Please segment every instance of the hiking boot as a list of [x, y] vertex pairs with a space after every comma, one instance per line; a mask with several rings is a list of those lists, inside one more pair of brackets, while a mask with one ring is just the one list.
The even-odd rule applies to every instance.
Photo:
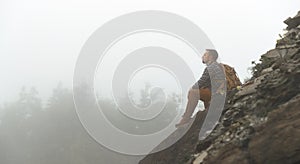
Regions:
[[187, 118], [183, 117], [179, 123], [174, 126], [177, 128], [187, 124], [188, 123], [192, 120], [191, 118]]

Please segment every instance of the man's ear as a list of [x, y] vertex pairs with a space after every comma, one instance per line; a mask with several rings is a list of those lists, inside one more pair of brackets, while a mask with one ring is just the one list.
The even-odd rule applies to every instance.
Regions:
[[212, 55], [208, 55], [209, 62], [210, 61], [214, 60], [213, 59], [213, 56]]

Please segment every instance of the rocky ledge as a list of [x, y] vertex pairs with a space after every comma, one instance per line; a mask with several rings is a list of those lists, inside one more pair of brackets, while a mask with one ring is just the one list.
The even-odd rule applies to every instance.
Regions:
[[203, 122], [203, 118], [198, 114], [188, 131], [179, 141], [167, 149], [147, 156], [139, 162], [143, 164], [148, 163], [181, 163], [213, 163], [211, 164], [220, 163], [258, 164], [262, 163], [279, 164], [293, 164], [300, 163], [300, 61], [300, 11], [296, 16], [288, 19], [283, 22], [287, 24], [286, 33], [277, 42], [276, 47], [261, 56], [260, 63], [254, 63], [253, 72], [253, 77], [246, 82], [241, 89], [232, 91], [227, 97], [226, 104], [218, 124], [210, 135], [204, 141], [198, 141], [198, 135], [200, 130], [198, 125]]

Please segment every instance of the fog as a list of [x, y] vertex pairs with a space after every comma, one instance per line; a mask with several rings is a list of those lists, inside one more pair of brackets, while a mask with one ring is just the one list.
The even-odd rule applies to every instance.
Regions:
[[[108, 1], [43, 1], [43, 2], [32, 0], [26, 1], [13, 0], [11, 1], [5, 0], [0, 1], [0, 18], [1, 22], [0, 31], [0, 53], [2, 58], [0, 67], [2, 83], [0, 90], [2, 94], [0, 97], [0, 102], [10, 101], [15, 99], [22, 86], [35, 86], [43, 98], [43, 100], [51, 94], [51, 90], [60, 80], [66, 87], [71, 87], [72, 81], [72, 77], [76, 60], [82, 46], [92, 33], [104, 23], [111, 19], [126, 13], [144, 9], [162, 10], [178, 14], [189, 19], [199, 26], [208, 36], [220, 54], [222, 61], [235, 67], [240, 77], [244, 79], [251, 76], [248, 69], [251, 65], [251, 60], [257, 60], [259, 56], [275, 46], [275, 40], [279, 38], [278, 34], [283, 32], [285, 25], [282, 21], [288, 17], [296, 14], [300, 2], [291, 0], [287, 1], [228, 1], [224, 2], [212, 1], [192, 1], [188, 2], [172, 1], [172, 3], [159, 1], [153, 1], [149, 2], [145, 1]], [[203, 63], [198, 63], [202, 67]]]
[[[72, 94], [72, 82], [76, 61], [82, 47], [93, 32], [106, 22], [114, 18], [127, 13], [142, 10], [162, 10], [180, 15], [190, 20], [200, 27], [207, 35], [219, 53], [221, 62], [226, 63], [234, 67], [242, 81], [251, 77], [251, 62], [258, 60], [260, 55], [275, 47], [279, 34], [283, 34], [286, 26], [283, 22], [286, 18], [296, 15], [299, 9], [300, 1], [292, 0], [283, 1], [275, 0], [260, 1], [256, 0], [240, 1], [236, 0], [222, 1], [213, 0], [209, 1], [168, 1], [155, 0], [149, 1], [143, 0], [113, 1], [86, 1], [78, 0], [74, 1], [0, 0], [0, 49], [1, 61], [0, 68], [1, 82], [0, 89], [1, 93], [0, 100], [0, 163], [95, 163], [95, 161], [116, 161], [128, 159], [128, 163], [137, 162], [140, 157], [133, 157], [112, 153], [104, 147], [100, 147], [85, 131], [76, 115]], [[134, 86], [132, 98], [143, 107], [143, 91], [148, 89], [146, 84], [150, 81], [150, 86], [163, 85], [169, 94], [168, 105], [165, 109], [171, 109], [159, 121], [161, 126], [170, 123], [170, 119], [178, 115], [178, 102], [177, 96], [181, 94], [172, 75], [165, 75], [165, 72], [149, 69], [142, 73], [150, 76], [141, 76], [137, 74], [130, 86]], [[184, 60], [190, 65], [196, 80], [200, 77], [204, 67], [199, 58], [191, 57], [187, 55]], [[98, 101], [106, 101], [109, 109], [116, 107], [109, 106], [111, 99], [105, 99], [104, 95], [109, 95], [110, 90], [104, 90], [100, 85], [95, 88], [102, 99]], [[145, 134], [140, 131], [135, 131], [135, 124], [118, 124], [134, 134]], [[155, 75], [166, 78], [170, 81], [174, 80], [172, 84], [165, 84], [161, 78], [151, 81]], [[96, 83], [101, 85], [101, 78], [95, 76]], [[190, 53], [189, 48], [184, 48], [181, 53]], [[112, 61], [106, 65], [113, 67], [117, 62]], [[163, 40], [159, 43], [159, 36], [156, 37], [156, 44], [162, 44]], [[111, 75], [110, 70], [103, 74]], [[116, 124], [121, 120], [115, 120]], [[195, 82], [191, 81], [191, 85]]]

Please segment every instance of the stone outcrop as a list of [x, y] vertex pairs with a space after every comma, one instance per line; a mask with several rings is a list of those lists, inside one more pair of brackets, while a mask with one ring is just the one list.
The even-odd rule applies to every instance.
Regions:
[[286, 32], [282, 38], [278, 40], [275, 48], [262, 55], [259, 63], [253, 67], [253, 77], [245, 83], [241, 90], [235, 90], [227, 96], [226, 104], [218, 124], [210, 135], [204, 141], [198, 141], [199, 125], [203, 120], [202, 116], [198, 115], [188, 131], [176, 144], [163, 151], [149, 155], [139, 162], [142, 163], [229, 163], [250, 164], [270, 163], [274, 164], [278, 163], [300, 163], [300, 12], [295, 16], [284, 21], [287, 25]]

